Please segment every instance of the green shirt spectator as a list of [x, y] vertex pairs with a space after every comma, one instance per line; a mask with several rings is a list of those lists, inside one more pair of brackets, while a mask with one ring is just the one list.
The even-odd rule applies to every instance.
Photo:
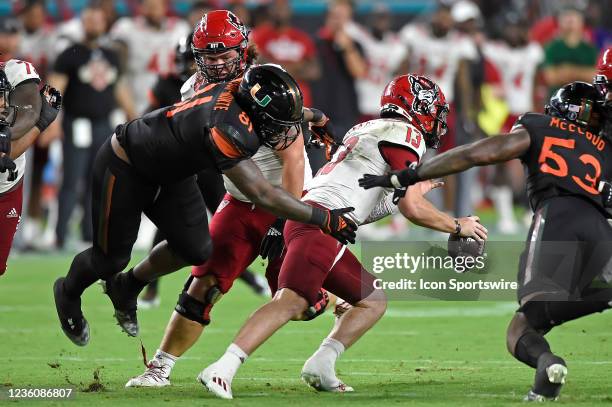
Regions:
[[570, 8], [563, 11], [559, 14], [559, 37], [551, 41], [545, 48], [545, 58], [543, 66], [543, 73], [551, 94], [557, 89], [567, 83], [578, 80], [590, 82], [594, 74], [594, 67], [597, 61], [598, 51], [593, 45], [585, 41], [583, 35], [584, 19], [582, 14], [578, 11]]

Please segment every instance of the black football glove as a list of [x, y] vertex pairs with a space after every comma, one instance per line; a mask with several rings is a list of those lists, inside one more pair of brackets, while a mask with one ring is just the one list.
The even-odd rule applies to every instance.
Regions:
[[325, 148], [326, 158], [328, 162], [335, 153], [340, 145], [340, 144], [336, 142], [334, 133], [331, 126], [330, 119], [321, 112], [323, 118], [317, 122], [309, 122], [309, 129], [312, 133], [312, 137], [309, 143]]
[[357, 224], [343, 214], [350, 212], [352, 212], [355, 208], [350, 207], [331, 210], [314, 207], [312, 209], [311, 221], [309, 223], [318, 225], [324, 233], [331, 235], [343, 244], [351, 243], [355, 243]]
[[370, 174], [364, 174], [364, 176], [358, 180], [359, 184], [362, 188], [367, 189], [378, 187], [392, 188], [401, 189], [414, 184], [420, 181], [419, 177], [418, 177], [415, 163], [406, 163], [410, 165], [405, 169], [397, 171], [392, 171], [384, 175], [379, 176]]
[[283, 231], [285, 223], [285, 219], [278, 218], [270, 227], [266, 235], [262, 241], [260, 247], [260, 254], [262, 258], [271, 261], [279, 257], [282, 253], [284, 249], [284, 240]]
[[35, 125], [39, 129], [41, 133], [55, 120], [61, 108], [62, 96], [58, 90], [46, 84], [41, 90], [40, 93], [42, 101], [41, 110], [39, 118]]
[[0, 123], [0, 153], [4, 153], [7, 155], [9, 155], [11, 151], [11, 133], [10, 126], [6, 123]]
[[307, 308], [304, 314], [304, 321], [309, 321], [321, 315], [325, 312], [330, 301], [329, 295], [326, 289], [320, 288], [317, 297], [317, 302], [313, 305]]
[[9, 173], [15, 171], [16, 167], [16, 165], [14, 161], [7, 155], [4, 155], [0, 156], [0, 173], [5, 173], [8, 169]]
[[603, 181], [603, 180], [599, 182], [598, 189], [602, 198], [602, 202], [604, 207], [607, 208], [612, 208], [612, 183], [608, 181]]

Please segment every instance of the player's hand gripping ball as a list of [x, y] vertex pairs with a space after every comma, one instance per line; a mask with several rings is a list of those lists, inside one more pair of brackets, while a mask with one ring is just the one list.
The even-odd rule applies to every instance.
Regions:
[[[484, 256], [485, 244], [485, 240], [478, 241], [472, 237], [464, 237], [457, 234], [453, 233], [449, 235], [448, 244], [448, 253], [451, 257], [455, 258], [459, 257], [472, 258], [475, 262], [475, 258]], [[470, 271], [467, 267], [463, 270]], [[471, 263], [474, 264], [473, 260]]]

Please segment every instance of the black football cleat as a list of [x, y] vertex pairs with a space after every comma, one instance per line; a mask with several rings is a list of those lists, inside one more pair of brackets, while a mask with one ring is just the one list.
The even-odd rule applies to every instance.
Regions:
[[73, 343], [79, 346], [84, 346], [88, 344], [90, 337], [90, 333], [89, 326], [81, 311], [81, 303], [80, 298], [76, 299], [71, 299], [65, 294], [64, 287], [64, 277], [60, 277], [55, 281], [53, 289], [56, 308], [63, 332]]
[[129, 294], [125, 288], [124, 277], [124, 273], [118, 273], [107, 280], [101, 280], [100, 283], [103, 287], [104, 293], [108, 295], [114, 307], [115, 311], [114, 315], [118, 324], [127, 335], [135, 338], [139, 333], [139, 326], [137, 318], [137, 296]]
[[562, 387], [565, 381], [568, 371], [565, 361], [561, 358], [552, 354], [545, 354], [540, 357], [538, 361], [538, 367], [535, 375], [534, 386], [524, 398], [525, 401], [534, 401], [538, 402], [549, 401], [553, 401], [557, 400]]

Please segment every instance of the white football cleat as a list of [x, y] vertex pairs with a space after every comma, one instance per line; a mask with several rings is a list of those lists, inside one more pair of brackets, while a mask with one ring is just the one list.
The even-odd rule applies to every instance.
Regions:
[[205, 386], [210, 392], [223, 399], [233, 399], [233, 396], [231, 386], [231, 380], [222, 377], [217, 370], [214, 363], [206, 368], [197, 376], [197, 380]]
[[171, 385], [169, 378], [170, 368], [168, 365], [163, 365], [156, 359], [152, 359], [149, 363], [149, 365], [143, 374], [132, 378], [126, 383], [125, 387], [163, 387]]
[[304, 382], [318, 391], [337, 392], [343, 393], [346, 392], [354, 392], [353, 388], [347, 385], [337, 378], [335, 373], [333, 364], [329, 361], [321, 360], [320, 358], [310, 357], [305, 363], [301, 372], [301, 377]]

